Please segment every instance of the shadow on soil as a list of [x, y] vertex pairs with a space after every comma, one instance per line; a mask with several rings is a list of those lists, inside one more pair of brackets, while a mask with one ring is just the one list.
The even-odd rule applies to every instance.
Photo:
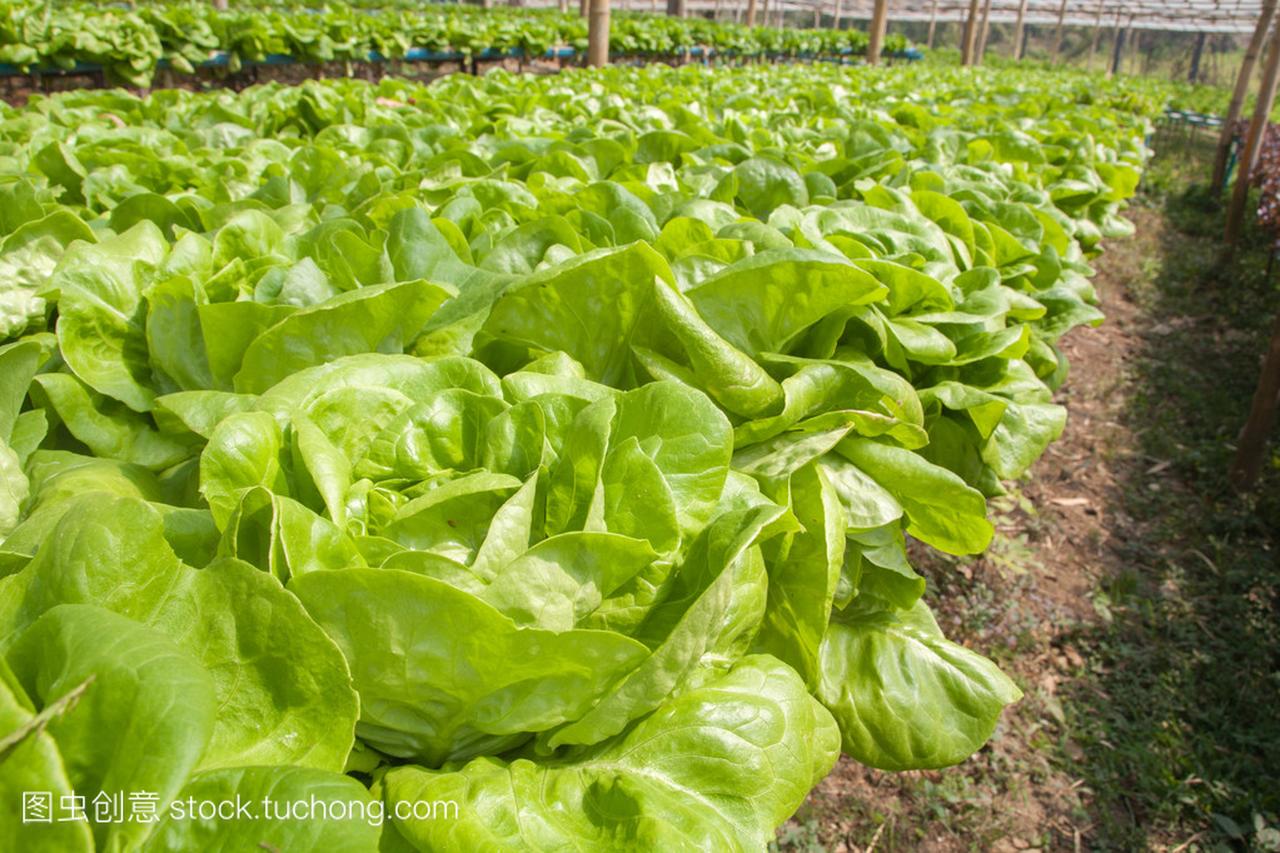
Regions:
[[1066, 696], [1067, 726], [1081, 752], [1071, 766], [1092, 792], [1093, 844], [1110, 849], [1246, 847], [1280, 851], [1280, 551], [1280, 439], [1272, 442], [1273, 458], [1253, 496], [1239, 496], [1226, 483], [1233, 445], [1252, 396], [1270, 325], [1280, 302], [1267, 255], [1268, 236], [1254, 232], [1232, 259], [1222, 257], [1222, 213], [1217, 199], [1202, 186], [1185, 189], [1187, 163], [1204, 175], [1203, 159], [1175, 157], [1152, 164], [1143, 203], [1164, 213], [1159, 257], [1127, 289], [1142, 318], [1137, 349], [1128, 370], [1133, 391], [1120, 422], [1131, 433], [1138, 455], [1124, 468], [1113, 497], [1133, 523], [1111, 542], [1118, 560], [1095, 595], [1101, 622], [1078, 630], [1076, 640], [1087, 650], [1085, 670]]

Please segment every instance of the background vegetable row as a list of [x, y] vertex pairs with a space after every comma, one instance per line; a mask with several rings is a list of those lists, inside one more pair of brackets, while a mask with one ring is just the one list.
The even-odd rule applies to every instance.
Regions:
[[[0, 729], [18, 732], [19, 746], [0, 767], [0, 809], [14, 790], [156, 790], [163, 798], [284, 790], [340, 799], [457, 800], [460, 820], [272, 826], [273, 843], [293, 850], [320, 836], [331, 849], [563, 848], [760, 849], [843, 751], [877, 768], [904, 769], [954, 764], [981, 746], [1018, 690], [991, 662], [941, 636], [906, 554], [908, 537], [957, 555], [981, 551], [992, 536], [984, 501], [1033, 462], [1064, 424], [1051, 392], [1067, 371], [1055, 342], [1071, 326], [1098, 321], [1086, 263], [1101, 238], [1126, 232], [1118, 211], [1137, 183], [1151, 102], [1120, 84], [1100, 93], [1094, 80], [956, 71], [690, 67], [368, 85], [349, 81], [206, 95], [86, 93], [39, 101], [0, 120], [0, 337], [0, 575]], [[195, 849], [216, 828], [171, 820], [156, 827], [100, 825], [4, 838], [14, 849]], [[37, 714], [92, 677], [79, 703], [40, 731]]]
[[[531, 57], [541, 57], [550, 48], [568, 47], [586, 51], [587, 27], [585, 18], [548, 11], [496, 9], [480, 10], [456, 5], [355, 10], [344, 4], [304, 8], [248, 6], [219, 11], [208, 3], [143, 3], [131, 8], [84, 4], [61, 4], [53, 15], [46, 3], [20, 0], [0, 3], [0, 61], [22, 69], [73, 69], [79, 64], [100, 65], [117, 83], [149, 87], [162, 62], [180, 72], [191, 73], [218, 51], [228, 53], [232, 72], [248, 62], [263, 62], [272, 56], [285, 55], [304, 63], [367, 61], [372, 52], [391, 59], [404, 58], [411, 48], [471, 54], [519, 50]], [[625, 55], [671, 56], [697, 47], [740, 56], [772, 55], [813, 56], [866, 52], [867, 36], [859, 30], [788, 30], [658, 16], [621, 14], [615, 17], [611, 32], [610, 51]], [[885, 45], [889, 52], [906, 48], [905, 39], [894, 35]]]

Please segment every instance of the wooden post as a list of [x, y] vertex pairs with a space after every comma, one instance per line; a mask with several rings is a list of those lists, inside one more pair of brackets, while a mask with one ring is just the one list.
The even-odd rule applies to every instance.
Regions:
[[1106, 75], [1110, 78], [1120, 71], [1120, 63], [1123, 56], [1123, 51], [1125, 40], [1125, 31], [1120, 25], [1120, 13], [1117, 12], [1114, 28], [1113, 47], [1113, 56]]
[[1265, 461], [1267, 442], [1273, 428], [1280, 399], [1280, 313], [1274, 324], [1267, 353], [1264, 359], [1258, 384], [1252, 402], [1250, 412], [1237, 443], [1237, 452], [1230, 470], [1230, 478], [1233, 485], [1241, 491], [1247, 490], [1255, 484]]
[[1139, 63], [1141, 58], [1140, 49], [1142, 31], [1135, 28], [1131, 20], [1129, 29], [1130, 37], [1130, 74], [1135, 76], [1140, 73]]
[[1203, 52], [1207, 39], [1207, 33], [1201, 31], [1197, 37], [1193, 50], [1188, 77], [1188, 82], [1195, 83], [1200, 75], [1200, 69]]
[[842, 0], [835, 0], [835, 5], [832, 28], [836, 30], [839, 30], [841, 26], [842, 10]]
[[1025, 36], [1025, 17], [1028, 5], [1028, 0], [1021, 0], [1017, 12], [1012, 52], [1011, 54], [1014, 59], [1018, 60], [1022, 58], [1023, 49], [1022, 48]]
[[875, 0], [873, 16], [870, 26], [870, 39], [867, 56], [867, 63], [871, 65], [879, 65], [887, 24], [888, 0]]
[[587, 65], [591, 67], [602, 67], [608, 64], [609, 55], [610, 11], [609, 0], [590, 0]]
[[1055, 63], [1059, 60], [1064, 36], [1065, 13], [1067, 8], [1068, 0], [1062, 0], [1059, 10], [1053, 54], [1053, 58]]
[[981, 24], [979, 31], [978, 41], [974, 60], [974, 64], [981, 65], [985, 53], [986, 45], [989, 34], [990, 24], [990, 13], [992, 4], [992, 0], [984, 0]]
[[1266, 42], [1276, 8], [1277, 0], [1264, 0], [1259, 19], [1245, 53], [1238, 75], [1232, 98], [1220, 134], [1215, 160], [1212, 185], [1216, 192], [1224, 184], [1231, 145], [1234, 137], [1234, 127], [1242, 113], [1244, 102], [1250, 86], [1254, 68]]
[[[763, 0], [761, 11], [761, 16], [764, 27], [768, 25], [769, 0]], [[754, 26], [755, 22], [755, 18], [753, 13], [755, 9], [756, 0], [750, 0], [751, 4], [748, 9], [748, 26]]]
[[715, 0], [713, 9], [713, 13], [712, 20], [718, 22], [720, 18], [721, 10], [722, 0]]
[[675, 17], [682, 18], [686, 17], [686, 4], [685, 0], [667, 0], [667, 15]]
[[933, 0], [931, 7], [926, 46], [928, 50], [933, 50], [937, 21], [937, 13], [939, 0]]
[[1096, 13], [1087, 65], [1087, 69], [1091, 70], [1093, 65], [1093, 61], [1096, 54], [1101, 32], [1101, 22], [1104, 9], [1104, 4], [1103, 0], [1099, 0]]
[[562, 14], [567, 14], [568, 10], [568, 0], [559, 0], [559, 12]]
[[1236, 244], [1241, 233], [1253, 172], [1268, 124], [1276, 93], [1277, 79], [1280, 74], [1280, 37], [1272, 37], [1257, 98], [1244, 149], [1239, 159], [1236, 182], [1228, 210], [1227, 224], [1225, 237], [1228, 245]]
[[[581, 17], [588, 17], [590, 12], [590, 0], [579, 0], [579, 13]], [[483, 0], [483, 2], [489, 2], [489, 0]]]
[[978, 32], [979, 0], [970, 0], [969, 8], [963, 34], [962, 53], [962, 65], [968, 66], [974, 64]]

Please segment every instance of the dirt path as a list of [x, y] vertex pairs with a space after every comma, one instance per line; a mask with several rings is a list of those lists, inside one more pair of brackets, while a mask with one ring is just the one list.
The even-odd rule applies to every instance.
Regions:
[[1159, 478], [1160, 463], [1148, 465], [1125, 418], [1134, 390], [1133, 363], [1143, 344], [1143, 316], [1127, 285], [1151, 274], [1147, 266], [1165, 238], [1166, 223], [1160, 211], [1140, 208], [1130, 212], [1138, 231], [1134, 238], [1111, 245], [1098, 263], [1096, 283], [1107, 320], [1101, 327], [1076, 329], [1062, 342], [1072, 370], [1056, 400], [1070, 409], [1066, 431], [1034, 468], [1018, 493], [991, 503], [1001, 534], [990, 553], [974, 560], [952, 560], [922, 549], [914, 555], [930, 582], [929, 599], [947, 636], [994, 658], [1024, 687], [1025, 699], [1007, 712], [993, 741], [965, 765], [938, 772], [882, 773], [843, 759], [781, 836], [782, 847], [800, 850], [956, 850], [1083, 849], [1091, 846], [1090, 791], [1081, 779], [1064, 770], [1061, 756], [1079, 758], [1080, 748], [1066, 732], [1061, 692], [1068, 686], [1090, 686], [1080, 675], [1086, 662], [1074, 639], [1083, 627], [1095, 626], [1107, 617], [1105, 595], [1098, 594], [1121, 569], [1125, 542], [1138, 535], [1135, 519], [1126, 514], [1124, 490], [1138, 469]]

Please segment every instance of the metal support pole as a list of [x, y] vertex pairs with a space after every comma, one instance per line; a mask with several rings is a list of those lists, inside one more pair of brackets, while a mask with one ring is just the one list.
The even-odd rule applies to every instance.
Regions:
[[1200, 75], [1201, 62], [1205, 45], [1207, 40], [1207, 33], [1201, 31], [1197, 37], [1192, 55], [1188, 78], [1189, 82], [1196, 83]]
[[1117, 13], [1114, 31], [1114, 40], [1112, 60], [1108, 70], [1108, 77], [1113, 76], [1119, 72], [1124, 48], [1126, 31], [1120, 26], [1120, 14]]

